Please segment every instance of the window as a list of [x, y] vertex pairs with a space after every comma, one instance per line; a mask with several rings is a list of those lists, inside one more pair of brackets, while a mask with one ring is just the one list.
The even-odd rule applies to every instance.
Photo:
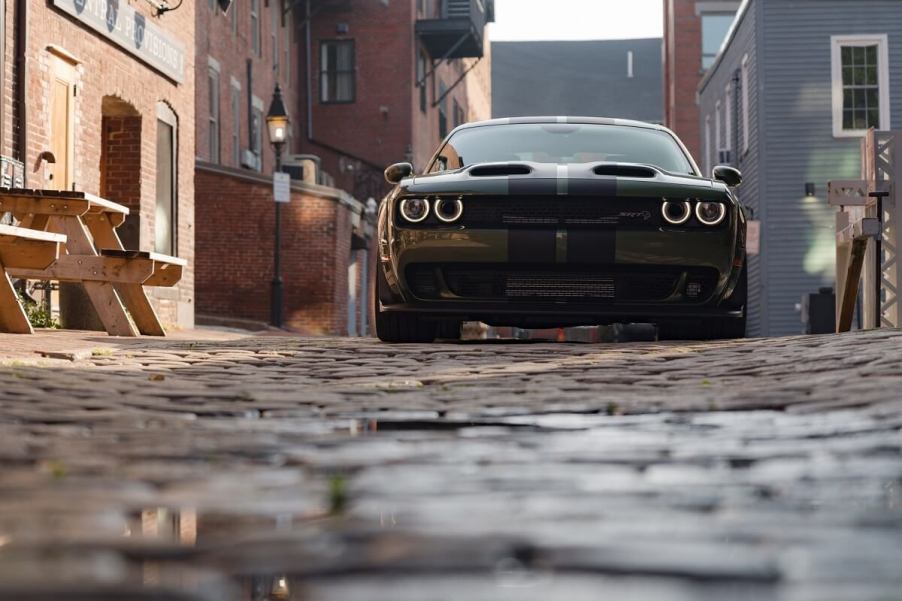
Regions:
[[833, 123], [834, 137], [862, 136], [868, 128], [890, 129], [888, 57], [887, 36], [883, 35], [841, 36], [832, 36], [832, 77]]
[[742, 129], [742, 153], [749, 151], [750, 121], [750, 89], [749, 66], [749, 56], [745, 55], [741, 62], [741, 91], [742, 105], [741, 109]]
[[259, 15], [259, 4], [260, 0], [250, 0], [250, 28], [251, 44], [253, 53], [258, 56], [262, 56], [261, 39], [261, 25]]
[[251, 134], [251, 149], [257, 158], [257, 171], [262, 171], [262, 139], [264, 123], [263, 110], [255, 106], [252, 111]]
[[444, 139], [448, 133], [448, 105], [446, 92], [447, 90], [444, 82], [439, 82], [439, 98], [441, 99], [439, 102], [439, 138]]
[[220, 100], [219, 91], [220, 75], [218, 71], [211, 67], [208, 71], [209, 104], [208, 108], [209, 120], [209, 132], [208, 136], [209, 152], [208, 156], [211, 163], [220, 163]]
[[715, 105], [714, 122], [714, 139], [715, 163], [719, 162], [719, 151], [722, 147], [722, 130], [721, 126], [722, 120], [721, 101], [718, 100]]
[[608, 125], [561, 123], [512, 124], [460, 129], [454, 133], [440, 151], [435, 162], [429, 167], [433, 170], [441, 169], [444, 164], [450, 169], [458, 169], [474, 164], [490, 162], [529, 161], [548, 164], [591, 163], [612, 161], [616, 162], [649, 164], [673, 173], [696, 174], [687, 155], [669, 132], [649, 128]]
[[292, 38], [291, 36], [292, 26], [285, 26], [284, 61], [284, 70], [283, 72], [288, 86], [292, 86], [291, 59], [290, 61], [292, 50]]
[[[725, 125], [724, 144], [723, 148], [732, 154], [733, 144], [733, 119], [734, 105], [732, 85], [728, 84], [725, 89]], [[732, 157], [727, 157], [731, 160], [726, 162], [731, 162]]]
[[238, 10], [238, 0], [232, 0], [229, 11], [231, 32], [233, 37], [237, 36], [238, 28], [237, 16]]
[[711, 118], [709, 114], [705, 119], [705, 127], [704, 154], [703, 169], [706, 176], [712, 172], [711, 157], [712, 153], [711, 134]]
[[459, 104], [456, 99], [453, 102], [453, 121], [454, 127], [458, 127], [466, 122], [466, 117], [465, 112]]
[[241, 167], [241, 143], [240, 139], [241, 123], [241, 88], [237, 81], [233, 79], [230, 89], [230, 107], [232, 122], [231, 142], [232, 144], [232, 156], [234, 167]]
[[272, 61], [274, 70], [277, 76], [280, 74], [279, 56], [279, 43], [278, 38], [280, 2], [270, 1], [271, 12], [271, 35]]
[[154, 227], [155, 241], [154, 248], [156, 252], [172, 255], [177, 254], [177, 178], [177, 119], [175, 114], [166, 104], [158, 103], [157, 111], [156, 168], [155, 172], [156, 184], [156, 197]]
[[702, 69], [706, 70], [713, 64], [727, 35], [735, 17], [735, 12], [729, 12], [725, 13], [719, 12], [701, 13], [702, 35]]
[[417, 82], [419, 85], [419, 105], [421, 112], [426, 113], [427, 109], [427, 90], [425, 78], [426, 76], [428, 60], [425, 52], [421, 50], [418, 55], [417, 60], [417, 71], [416, 69]]
[[321, 79], [320, 99], [322, 103], [350, 103], [355, 101], [355, 78], [356, 74], [355, 61], [355, 45], [353, 40], [333, 40], [322, 42], [320, 49]]

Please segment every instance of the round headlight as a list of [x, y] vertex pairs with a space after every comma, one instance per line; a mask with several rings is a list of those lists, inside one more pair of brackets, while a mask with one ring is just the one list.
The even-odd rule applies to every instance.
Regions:
[[679, 225], [685, 223], [691, 217], [691, 204], [687, 201], [665, 201], [662, 206], [662, 213], [664, 220], [673, 225]]
[[706, 225], [711, 226], [717, 225], [723, 221], [726, 215], [726, 207], [723, 203], [715, 202], [698, 202], [695, 209], [696, 216], [700, 222]]
[[437, 198], [434, 206], [436, 217], [440, 220], [446, 223], [451, 223], [456, 221], [462, 216], [463, 210], [463, 204], [461, 198]]
[[403, 200], [400, 205], [400, 213], [408, 222], [417, 223], [424, 221], [428, 217], [429, 211], [429, 204], [425, 199], [415, 198], [408, 198]]

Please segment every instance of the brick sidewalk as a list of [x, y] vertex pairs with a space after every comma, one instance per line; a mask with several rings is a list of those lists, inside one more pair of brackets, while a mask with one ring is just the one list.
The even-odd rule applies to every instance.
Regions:
[[[79, 342], [108, 349], [45, 364], [7, 363], [0, 374], [0, 599], [281, 599], [330, 600], [552, 599], [773, 600], [894, 600], [902, 586], [902, 362], [902, 332], [885, 330], [844, 335], [704, 343], [583, 344], [487, 343], [385, 346], [371, 340], [250, 337], [127, 341], [91, 336]], [[45, 340], [78, 342], [77, 335], [53, 332]]]

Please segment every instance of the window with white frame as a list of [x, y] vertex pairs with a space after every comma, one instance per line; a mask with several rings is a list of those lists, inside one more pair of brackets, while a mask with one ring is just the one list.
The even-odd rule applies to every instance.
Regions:
[[851, 137], [863, 135], [869, 128], [890, 129], [888, 47], [887, 34], [866, 35], [832, 36], [831, 41], [833, 130], [835, 137]]
[[211, 65], [208, 70], [209, 105], [208, 110], [208, 142], [209, 146], [208, 153], [208, 158], [211, 163], [220, 163], [220, 157], [220, 76], [219, 71]]
[[719, 157], [722, 146], [722, 105], [720, 100], [718, 100], [715, 105], [715, 110], [714, 141], [714, 152], [715, 150], [714, 163], [716, 164], [720, 162], [720, 158]]
[[741, 112], [742, 134], [742, 153], [749, 151], [750, 121], [750, 97], [749, 56], [745, 55], [741, 62], [741, 95], [742, 103]]
[[732, 162], [733, 138], [733, 123], [734, 101], [732, 84], [728, 84], [725, 89], [725, 125], [724, 148], [731, 155], [727, 157], [727, 162]]
[[241, 146], [240, 142], [241, 122], [241, 87], [239, 82], [233, 78], [231, 82], [230, 91], [230, 107], [232, 123], [231, 139], [232, 147], [232, 156], [234, 167], [241, 167]]
[[280, 9], [277, 2], [271, 2], [271, 42], [273, 67], [276, 74], [278, 76], [280, 72], [279, 57], [279, 43], [278, 36]]
[[251, 45], [253, 53], [258, 57], [262, 56], [261, 31], [261, 27], [259, 7], [259, 0], [250, 0], [250, 23]]
[[704, 152], [704, 159], [703, 163], [704, 167], [704, 175], [706, 176], [710, 174], [712, 170], [711, 157], [712, 153], [711, 134], [711, 118], [709, 114], [705, 119], [705, 129]]

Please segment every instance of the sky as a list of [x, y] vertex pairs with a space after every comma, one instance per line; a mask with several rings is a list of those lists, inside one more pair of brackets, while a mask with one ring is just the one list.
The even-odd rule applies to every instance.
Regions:
[[624, 39], [663, 37], [663, 2], [659, 0], [496, 0], [496, 22], [491, 26], [490, 39], [494, 41]]

